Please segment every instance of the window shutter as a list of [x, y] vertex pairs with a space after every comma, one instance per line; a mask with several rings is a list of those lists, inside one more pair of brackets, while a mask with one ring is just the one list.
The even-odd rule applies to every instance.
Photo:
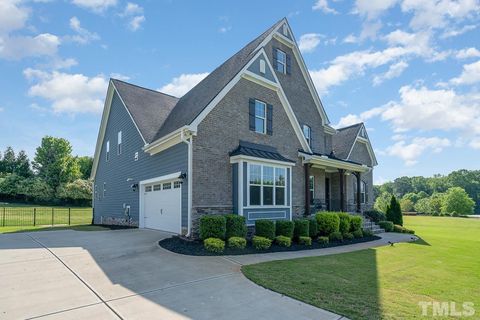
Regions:
[[249, 101], [249, 128], [251, 131], [255, 131], [255, 100], [252, 98], [250, 98]]
[[267, 104], [267, 129], [266, 131], [268, 135], [272, 135], [273, 131], [273, 107], [271, 104]]
[[273, 66], [274, 70], [277, 70], [277, 68], [278, 62], [277, 64], [278, 59], [277, 52], [277, 48], [273, 47]]
[[291, 74], [291, 55], [287, 54], [286, 55], [286, 72], [287, 74]]

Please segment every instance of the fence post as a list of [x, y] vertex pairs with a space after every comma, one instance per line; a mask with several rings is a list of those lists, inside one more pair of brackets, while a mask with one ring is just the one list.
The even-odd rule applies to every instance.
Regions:
[[68, 225], [71, 225], [71, 208], [68, 208]]
[[36, 208], [34, 208], [34, 213], [33, 211], [34, 214], [33, 225], [36, 226]]
[[3, 210], [3, 224], [2, 222], [3, 226], [5, 226], [5, 221], [6, 211], [6, 207], [4, 207]]
[[52, 206], [51, 221], [51, 225], [54, 226], [54, 209]]

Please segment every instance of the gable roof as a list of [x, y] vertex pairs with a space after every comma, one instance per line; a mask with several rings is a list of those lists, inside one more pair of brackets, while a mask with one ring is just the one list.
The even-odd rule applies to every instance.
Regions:
[[158, 139], [179, 128], [192, 122], [203, 110], [221, 91], [242, 69], [250, 60], [254, 56], [257, 51], [255, 50], [270, 33], [282, 23], [285, 19], [281, 19], [258, 37], [249, 43], [239, 51], [212, 72], [181, 98], [162, 126], [157, 132], [154, 140]]
[[337, 129], [337, 133], [332, 136], [332, 149], [334, 153], [335, 157], [342, 159], [347, 159], [354, 144], [356, 140], [358, 133], [360, 129], [363, 125], [363, 123], [359, 123], [343, 128]]
[[175, 97], [153, 90], [145, 88], [115, 79], [111, 79], [112, 82], [119, 95], [133, 119], [145, 141], [149, 143], [153, 141], [159, 128], [164, 124], [168, 116], [174, 108], [179, 99]]

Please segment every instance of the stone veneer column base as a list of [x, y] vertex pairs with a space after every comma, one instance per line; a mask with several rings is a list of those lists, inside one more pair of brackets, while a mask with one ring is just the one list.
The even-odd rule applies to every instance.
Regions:
[[112, 217], [108, 216], [110, 217], [101, 216], [100, 218], [101, 220], [101, 224], [106, 225], [114, 225], [125, 226], [138, 227], [138, 221], [134, 221], [131, 219], [122, 218]]

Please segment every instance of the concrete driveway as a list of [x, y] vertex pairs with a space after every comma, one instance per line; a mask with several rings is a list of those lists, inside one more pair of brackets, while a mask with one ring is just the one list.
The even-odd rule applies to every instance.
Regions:
[[148, 230], [124, 230], [83, 232], [66, 230], [59, 231], [7, 234], [0, 235], [0, 319], [48, 318], [52, 319], [259, 319], [341, 319], [338, 315], [311, 306], [262, 288], [249, 281], [241, 274], [239, 262], [225, 257], [194, 257], [175, 254], [158, 247], [157, 242], [169, 234]]

